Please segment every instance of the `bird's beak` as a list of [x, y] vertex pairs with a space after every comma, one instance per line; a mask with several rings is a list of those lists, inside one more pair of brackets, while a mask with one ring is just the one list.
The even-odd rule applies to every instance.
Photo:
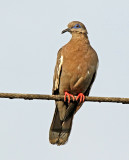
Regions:
[[61, 32], [62, 34], [66, 32], [70, 32], [71, 31], [70, 28], [68, 28], [66, 29]]

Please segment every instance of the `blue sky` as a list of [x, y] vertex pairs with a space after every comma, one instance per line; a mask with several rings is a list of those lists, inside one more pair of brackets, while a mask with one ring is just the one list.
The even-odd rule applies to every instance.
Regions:
[[[51, 94], [54, 68], [58, 49], [68, 42], [71, 36], [68, 33], [61, 35], [61, 31], [66, 28], [67, 24], [74, 20], [78, 20], [84, 23], [88, 31], [89, 41], [98, 54], [99, 60], [99, 64], [98, 73], [90, 94], [92, 96], [129, 97], [129, 22], [129, 2], [126, 0], [110, 0], [106, 1], [84, 0], [77, 1], [69, 0], [62, 1], [56, 0], [52, 1], [36, 0], [21, 0], [17, 1], [13, 0], [0, 1], [0, 78], [0, 92], [19, 93], [28, 93]], [[40, 100], [35, 100], [31, 101], [25, 100], [20, 100], [0, 99], [0, 160], [37, 160], [48, 159], [64, 160], [68, 159], [107, 160], [128, 160], [129, 154], [129, 105], [125, 104], [85, 102], [74, 118], [72, 130], [68, 143], [62, 147], [50, 145], [48, 140], [49, 130], [53, 115], [55, 106], [54, 101]]]

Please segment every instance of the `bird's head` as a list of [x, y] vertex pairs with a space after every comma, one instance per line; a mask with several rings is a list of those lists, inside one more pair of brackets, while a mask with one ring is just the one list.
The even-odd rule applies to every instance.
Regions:
[[78, 21], [73, 21], [68, 24], [68, 28], [62, 31], [62, 34], [66, 32], [70, 32], [72, 34], [87, 34], [87, 32], [86, 28], [83, 23], [82, 23]]

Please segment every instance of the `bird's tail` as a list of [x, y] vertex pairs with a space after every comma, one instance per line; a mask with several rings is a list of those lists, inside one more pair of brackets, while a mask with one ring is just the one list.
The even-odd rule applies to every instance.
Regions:
[[49, 135], [49, 140], [51, 144], [53, 144], [62, 145], [66, 143], [70, 134], [71, 129], [72, 125], [72, 122], [74, 114], [72, 115], [67, 119], [63, 121], [60, 120], [58, 108], [56, 107], [52, 123], [50, 128]]

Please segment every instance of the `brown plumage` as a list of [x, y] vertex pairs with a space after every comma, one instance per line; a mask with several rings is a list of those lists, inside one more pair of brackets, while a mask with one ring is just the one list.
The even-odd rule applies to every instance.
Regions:
[[[98, 62], [98, 58], [96, 53], [95, 51], [91, 46], [88, 39], [87, 32], [86, 28], [85, 27], [82, 23], [77, 21], [74, 21], [68, 24], [68, 28], [66, 30], [62, 31], [62, 33], [69, 32], [73, 35], [70, 41], [64, 46], [60, 49], [57, 56], [57, 60], [55, 68], [54, 76], [53, 81], [53, 89], [52, 94], [60, 95], [64, 95], [65, 92], [67, 92], [74, 95], [78, 95], [79, 93], [83, 93], [83, 94], [88, 96], [92, 85], [94, 81], [96, 74]], [[49, 135], [49, 139], [50, 143], [60, 145], [62, 145], [66, 143], [70, 134], [72, 123], [73, 117], [74, 115], [82, 105], [82, 104], [77, 101], [68, 103], [69, 102], [57, 101], [56, 102], [56, 107], [55, 112], [52, 123], [50, 129]]]

